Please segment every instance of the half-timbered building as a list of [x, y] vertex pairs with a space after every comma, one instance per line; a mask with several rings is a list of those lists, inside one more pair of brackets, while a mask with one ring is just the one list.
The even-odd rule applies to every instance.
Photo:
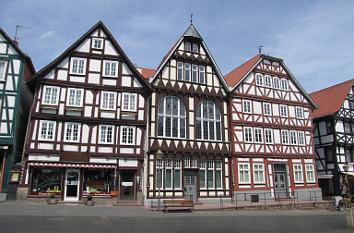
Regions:
[[[314, 134], [314, 140], [316, 155], [316, 165], [319, 182], [321, 188], [324, 196], [339, 195], [347, 194], [348, 184], [345, 180], [345, 175], [349, 174], [349, 183], [353, 194], [354, 192], [354, 94], [354, 78], [345, 82], [315, 92], [310, 95], [319, 107], [313, 112]], [[344, 166], [348, 166], [348, 171], [345, 171]]]
[[22, 179], [22, 196], [35, 197], [46, 197], [54, 195], [65, 201], [78, 201], [89, 194], [98, 197], [113, 197], [118, 195], [118, 200], [136, 200], [141, 193], [140, 183], [144, 151], [143, 146], [146, 125], [145, 102], [150, 94], [150, 87], [115, 40], [104, 24], [100, 21], [87, 32], [56, 59], [36, 74], [31, 81], [36, 87], [27, 134], [25, 149], [23, 157], [24, 167]]
[[35, 71], [30, 58], [18, 47], [17, 42], [12, 40], [1, 27], [0, 29], [0, 200], [15, 198], [16, 192], [16, 187], [19, 181], [19, 173], [10, 173], [10, 171], [15, 171], [17, 163], [21, 162], [21, 158], [25, 134], [25, 130], [27, 123], [28, 116], [32, 98], [32, 90], [27, 86], [26, 81], [29, 80]]
[[312, 121], [310, 113], [316, 106], [309, 96], [297, 81], [281, 59], [261, 54], [258, 54], [226, 75], [225, 79], [231, 89], [229, 110], [231, 118], [231, 135], [232, 144], [231, 148], [233, 175], [233, 190], [236, 199], [250, 199], [252, 194], [257, 196], [261, 199], [266, 198], [285, 198], [293, 196], [297, 198], [307, 198], [314, 195], [321, 196], [312, 192], [319, 191], [315, 171], [315, 158], [312, 135]]
[[164, 57], [151, 80], [153, 88], [153, 93], [149, 103], [147, 152], [145, 159], [145, 196], [148, 204], [155, 199], [181, 199], [185, 198], [200, 202], [208, 202], [219, 196], [226, 197], [230, 195], [229, 190], [231, 179], [229, 169], [229, 134], [227, 86], [221, 74], [203, 39], [192, 23]]

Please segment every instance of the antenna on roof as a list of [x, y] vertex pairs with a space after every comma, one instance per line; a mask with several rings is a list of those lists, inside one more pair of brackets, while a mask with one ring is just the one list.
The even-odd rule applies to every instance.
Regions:
[[31, 29], [29, 28], [24, 26], [18, 25], [16, 25], [16, 30], [14, 40], [16, 42], [18, 42], [19, 39], [22, 39], [18, 37], [18, 36], [20, 29]]
[[193, 24], [193, 13], [191, 13], [190, 18], [190, 23]]
[[259, 47], [258, 45], [258, 50], [259, 54], [262, 54], [262, 50], [263, 46], [261, 44]]

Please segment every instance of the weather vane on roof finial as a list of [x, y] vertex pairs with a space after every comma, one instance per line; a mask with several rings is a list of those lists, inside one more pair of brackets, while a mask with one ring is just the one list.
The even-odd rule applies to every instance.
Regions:
[[190, 23], [193, 24], [193, 13], [191, 13], [190, 18]]
[[263, 46], [262, 45], [258, 46], [259, 55], [260, 54], [262, 54], [262, 50]]

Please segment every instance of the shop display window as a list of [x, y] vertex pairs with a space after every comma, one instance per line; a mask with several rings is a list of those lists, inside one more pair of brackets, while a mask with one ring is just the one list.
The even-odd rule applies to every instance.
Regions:
[[113, 191], [114, 193], [113, 180], [113, 173], [112, 171], [92, 169], [93, 170], [85, 170], [84, 173], [83, 194], [84, 196], [90, 194], [96, 196], [110, 196]]
[[32, 176], [30, 188], [30, 195], [47, 196], [55, 195], [59, 197], [62, 189], [61, 180], [61, 175], [62, 173], [60, 169], [40, 168], [33, 168], [32, 171]]

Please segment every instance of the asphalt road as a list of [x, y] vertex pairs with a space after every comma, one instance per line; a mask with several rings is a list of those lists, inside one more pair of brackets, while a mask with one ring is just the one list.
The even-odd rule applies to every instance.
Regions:
[[312, 233], [319, 232], [323, 233], [336, 232], [349, 232], [353, 233], [354, 229], [350, 229], [346, 228], [345, 217], [343, 212], [331, 212], [323, 210], [311, 210], [301, 211], [297, 210], [287, 211], [209, 211], [186, 213], [188, 212], [166, 214], [158, 212], [153, 212], [137, 207], [124, 208], [116, 207], [95, 207], [91, 208], [83, 207], [48, 207], [44, 205], [30, 206], [18, 207], [5, 206], [0, 204], [0, 232], [13, 233], [82, 233], [101, 233], [110, 232], [119, 233], [140, 232], [147, 233], [184, 232], [203, 233], [207, 232], [218, 233], [234, 232], [247, 233], [272, 233], [276, 232], [297, 233]]

